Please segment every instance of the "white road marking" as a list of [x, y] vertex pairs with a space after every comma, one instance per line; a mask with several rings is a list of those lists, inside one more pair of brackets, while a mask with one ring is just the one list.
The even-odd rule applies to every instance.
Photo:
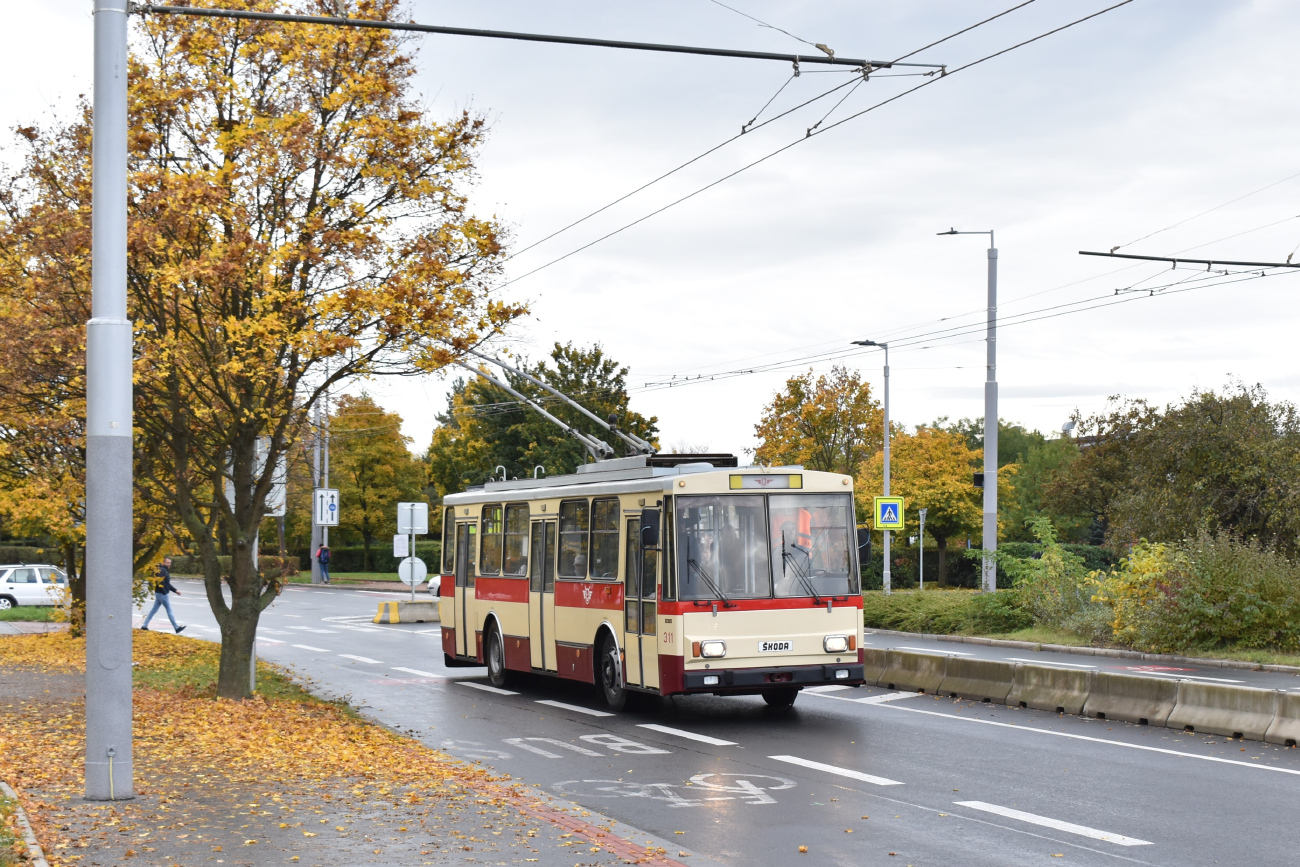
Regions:
[[791, 756], [768, 756], [769, 759], [780, 761], [849, 778], [881, 786], [903, 785], [900, 781], [896, 781], [853, 770]]
[[528, 742], [541, 742], [576, 752], [583, 755], [599, 757], [605, 754], [555, 739], [543, 737], [530, 737], [528, 738], [513, 738], [505, 739], [504, 742], [549, 758], [561, 758], [561, 756], [536, 746]]
[[1137, 675], [1151, 675], [1165, 677], [1171, 677], [1177, 679], [1200, 680], [1219, 683], [1240, 684], [1245, 681], [1232, 679], [1190, 675], [1174, 672], [1152, 671], [1131, 668], [1127, 670], [1132, 672]]
[[258, 637], [256, 639], [257, 641], [269, 644], [285, 644], [286, 642], [274, 639]]
[[369, 664], [382, 664], [382, 661], [362, 656], [347, 654], [339, 654], [340, 658], [345, 658]]
[[401, 598], [409, 598], [409, 592], [405, 593], [398, 591], [378, 591], [361, 590], [357, 591], [353, 591], [353, 595], [378, 596], [392, 597], [395, 596]]
[[809, 693], [822, 693], [839, 691], [854, 688], [848, 686], [831, 684], [811, 687], [805, 687], [803, 691]]
[[347, 624], [336, 624], [340, 627], [338, 628], [350, 631], [373, 632], [383, 632], [386, 631], [378, 628], [358, 626]]
[[737, 745], [736, 742], [726, 740], [656, 724], [638, 724], [639, 727], [648, 729], [670, 735], [718, 746], [726, 746]]
[[456, 681], [461, 685], [500, 695], [518, 695], [519, 693], [512, 691], [498, 688], [487, 684], [483, 684], [469, 681]]
[[304, 631], [317, 634], [336, 634], [335, 630], [314, 628], [315, 627], [295, 626], [289, 626], [286, 628], [298, 631]]
[[857, 703], [868, 704], [881, 704], [924, 695], [924, 693], [914, 692], [895, 692], [874, 696], [870, 696], [858, 699], [848, 699]]
[[1064, 662], [1048, 659], [1036, 659], [1007, 657], [1006, 660], [1012, 661], [1051, 666], [1052, 665], [1086, 669], [1096, 669], [1097, 665], [1080, 664]]
[[1013, 729], [1019, 731], [1026, 731], [1078, 740], [1093, 742], [1193, 759], [1230, 764], [1253, 769], [1284, 773], [1300, 776], [1300, 769], [1292, 769], [1209, 756], [1205, 756], [1174, 750], [1076, 734], [975, 718], [891, 704], [887, 708], [947, 718], [960, 721]]
[[440, 678], [441, 676], [434, 673], [403, 667], [393, 667], [394, 670], [423, 677], [436, 678]]
[[320, 619], [324, 622], [338, 623], [345, 622], [369, 622], [373, 620], [373, 615], [352, 615], [323, 617]]
[[440, 634], [440, 627], [432, 629], [424, 630], [416, 630], [413, 634], [423, 635], [427, 635]]
[[[282, 630], [259, 628], [259, 633], [263, 633], [275, 635], [284, 635], [289, 634]], [[197, 628], [213, 628], [206, 626], [200, 626]]]
[[1133, 846], [1152, 845], [1151, 842], [1098, 830], [1079, 825], [979, 801], [957, 801], [957, 805], [994, 814], [1061, 831], [1108, 842], [1123, 846]]
[[564, 703], [552, 700], [539, 700], [535, 702], [561, 709], [568, 710], [598, 717], [605, 717], [614, 716], [614, 714], [610, 713]]
[[931, 654], [962, 656], [974, 656], [975, 654], [964, 652], [907, 646], [898, 646], [897, 649], [910, 650]]
[[305, 645], [297, 644], [291, 645], [296, 648], [303, 649], [316, 652], [329, 652], [328, 650], [316, 647]]

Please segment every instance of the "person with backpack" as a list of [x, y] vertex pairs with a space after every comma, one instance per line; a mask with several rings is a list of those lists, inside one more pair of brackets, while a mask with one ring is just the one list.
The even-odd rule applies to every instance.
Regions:
[[329, 564], [331, 559], [329, 546], [324, 544], [318, 549], [317, 558], [319, 564], [323, 582], [325, 584], [330, 584]]
[[160, 608], [164, 608], [176, 634], [180, 634], [186, 629], [186, 625], [178, 625], [171, 608], [170, 601], [170, 594], [181, 595], [179, 590], [174, 587], [171, 582], [170, 567], [172, 562], [170, 557], [165, 557], [159, 568], [159, 580], [155, 587], [155, 595], [153, 607], [145, 618], [140, 629], [148, 631], [150, 621]]

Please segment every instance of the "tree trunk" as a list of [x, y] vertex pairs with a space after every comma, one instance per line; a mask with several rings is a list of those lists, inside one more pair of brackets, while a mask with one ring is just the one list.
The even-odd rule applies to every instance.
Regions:
[[64, 562], [69, 584], [70, 602], [70, 634], [74, 637], [81, 637], [84, 631], [86, 600], [86, 593], [85, 576], [83, 570], [79, 569], [76, 554], [76, 544], [70, 543], [64, 546]]
[[[253, 551], [251, 543], [240, 539], [232, 548], [232, 567], [228, 583], [231, 593], [231, 602], [223, 617], [219, 618], [222, 639], [220, 665], [217, 687], [217, 697], [236, 699], [250, 698], [250, 665], [260, 614], [265, 606], [257, 572], [253, 565]], [[213, 581], [210, 574], [205, 576], [210, 600], [214, 589], [218, 595], [222, 592], [219, 576]]]
[[364, 555], [363, 559], [364, 565], [364, 571], [368, 572], [372, 571], [371, 538], [370, 534], [363, 534], [363, 543]]

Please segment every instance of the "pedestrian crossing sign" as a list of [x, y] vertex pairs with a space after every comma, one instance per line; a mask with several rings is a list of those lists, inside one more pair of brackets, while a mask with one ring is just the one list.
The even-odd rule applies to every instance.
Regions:
[[874, 504], [873, 515], [875, 528], [879, 530], [904, 530], [903, 514], [904, 510], [904, 501], [902, 497], [884, 496], [874, 497]]

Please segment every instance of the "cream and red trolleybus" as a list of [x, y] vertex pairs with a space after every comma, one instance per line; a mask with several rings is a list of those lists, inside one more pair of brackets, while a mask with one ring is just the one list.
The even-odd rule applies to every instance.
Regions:
[[608, 706], [621, 709], [630, 693], [760, 695], [771, 705], [789, 706], [803, 687], [830, 684], [857, 686], [864, 682], [861, 651], [862, 615], [851, 477], [793, 467], [737, 467], [731, 456], [642, 455], [587, 464], [571, 475], [496, 482], [444, 498], [440, 604], [443, 648], [448, 665], [487, 665], [491, 682], [502, 686], [513, 672], [528, 672], [594, 684]]

